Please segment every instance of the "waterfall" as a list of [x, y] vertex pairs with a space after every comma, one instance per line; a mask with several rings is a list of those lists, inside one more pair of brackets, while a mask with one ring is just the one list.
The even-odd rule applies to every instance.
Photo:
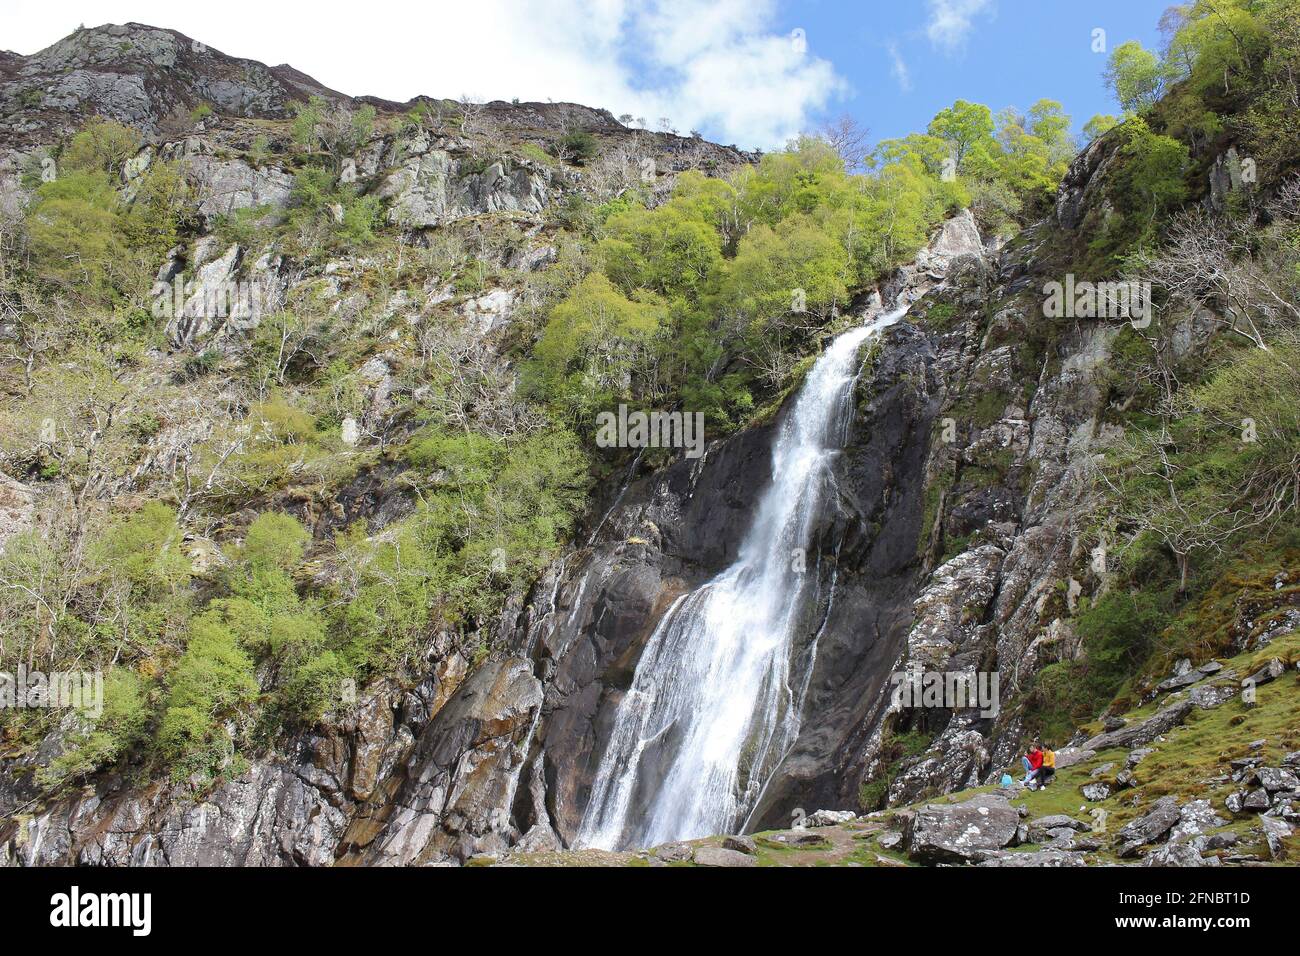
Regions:
[[576, 840], [578, 846], [620, 849], [736, 831], [745, 821], [768, 779], [797, 736], [815, 646], [799, 626], [817, 577], [801, 564], [833, 476], [831, 464], [849, 436], [860, 345], [905, 314], [905, 307], [839, 336], [818, 359], [782, 421], [772, 449], [772, 482], [758, 501], [734, 563], [710, 581], [674, 602], [650, 637], [617, 713]]

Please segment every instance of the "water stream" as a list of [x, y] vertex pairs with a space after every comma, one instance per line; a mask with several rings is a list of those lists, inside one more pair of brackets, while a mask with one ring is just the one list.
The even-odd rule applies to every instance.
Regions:
[[581, 846], [622, 849], [736, 831], [746, 820], [768, 779], [797, 736], [816, 647], [814, 635], [802, 633], [805, 608], [816, 589], [814, 560], [802, 560], [834, 479], [831, 465], [849, 436], [860, 346], [907, 312], [901, 308], [837, 337], [810, 370], [792, 407], [783, 416], [772, 449], [772, 483], [760, 497], [734, 563], [709, 582], [678, 599], [660, 621], [640, 658], [631, 686], [619, 706], [610, 740], [601, 759], [576, 843]]

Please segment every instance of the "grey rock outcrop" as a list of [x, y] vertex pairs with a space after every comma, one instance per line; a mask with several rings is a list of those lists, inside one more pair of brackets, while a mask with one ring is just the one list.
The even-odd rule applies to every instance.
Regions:
[[904, 844], [909, 857], [918, 862], [933, 863], [959, 863], [977, 861], [982, 852], [1004, 848], [1014, 842], [1019, 825], [1019, 815], [1003, 796], [980, 794], [964, 802], [948, 804], [929, 804], [917, 809], [905, 829]]
[[6, 541], [14, 535], [30, 528], [33, 517], [33, 493], [28, 487], [0, 472], [0, 553], [3, 553]]
[[528, 746], [542, 700], [542, 689], [525, 660], [510, 658], [485, 664], [473, 673], [425, 727], [401, 770], [386, 781], [385, 789], [354, 819], [344, 839], [348, 850], [343, 862], [377, 865], [431, 864], [506, 849], [517, 835], [510, 832], [513, 806]]
[[1134, 855], [1142, 845], [1156, 842], [1167, 834], [1181, 818], [1181, 812], [1174, 796], [1166, 796], [1161, 798], [1142, 816], [1126, 825], [1118, 834], [1120, 845], [1118, 852], [1121, 857]]

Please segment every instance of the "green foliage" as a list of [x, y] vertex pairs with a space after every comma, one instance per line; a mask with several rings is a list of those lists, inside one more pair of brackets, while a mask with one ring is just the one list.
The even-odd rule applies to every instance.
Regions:
[[1156, 54], [1146, 49], [1137, 41], [1128, 41], [1115, 48], [1110, 55], [1104, 76], [1105, 82], [1123, 109], [1128, 113], [1137, 113], [1153, 106], [1160, 97], [1170, 74], [1169, 70]]
[[126, 202], [116, 190], [126, 162], [134, 156], [141, 142], [138, 132], [109, 120], [95, 119], [73, 138], [58, 161], [58, 178], [40, 185], [26, 216], [36, 278], [64, 292], [96, 304], [111, 302], [121, 295], [142, 295], [163, 254], [174, 244], [189, 191], [173, 165], [156, 161], [136, 177], [132, 202]]
[[[529, 394], [546, 398], [562, 417], [589, 427], [594, 412], [624, 401], [644, 407], [668, 405], [705, 413], [712, 428], [726, 430], [742, 424], [756, 407], [755, 395], [772, 396], [788, 385], [798, 355], [849, 300], [850, 295], [916, 254], [943, 215], [972, 201], [967, 183], [979, 184], [987, 213], [1006, 229], [1023, 206], [1015, 190], [1046, 197], [1065, 166], [1068, 122], [1057, 105], [1044, 100], [1033, 109], [1005, 150], [992, 135], [996, 127], [987, 111], [962, 103], [936, 120], [934, 134], [885, 143], [876, 152], [869, 176], [848, 175], [838, 154], [823, 140], [802, 137], [786, 151], [765, 155], [756, 167], [741, 168], [730, 183], [691, 173], [680, 176], [671, 199], [650, 211], [626, 195], [605, 209], [581, 211], [582, 228], [598, 234], [599, 272], [574, 285], [564, 300], [554, 305], [524, 373]], [[969, 154], [1005, 164], [990, 180], [963, 177], [945, 181], [943, 161], [951, 146]]]
[[633, 299], [626, 296], [603, 275], [594, 272], [582, 281], [565, 300], [553, 309], [527, 371], [527, 386], [545, 394], [575, 419], [589, 418], [594, 412], [630, 395], [632, 377], [650, 351], [649, 344], [664, 322], [665, 306], [654, 294], [636, 292]]
[[1038, 735], [1052, 739], [1068, 737], [1076, 727], [1097, 717], [1154, 652], [1161, 634], [1170, 625], [1169, 596], [1154, 589], [1133, 592], [1113, 590], [1083, 608], [1077, 619], [1076, 628], [1082, 640], [1083, 654], [1082, 659], [1050, 663], [1036, 674], [1026, 702], [1028, 726]]
[[325, 457], [326, 452], [321, 443], [323, 439], [311, 414], [292, 404], [283, 393], [277, 392], [251, 408], [243, 427], [245, 438], [227, 461], [226, 468], [232, 479], [230, 493], [240, 498], [274, 489], [282, 486]]
[[182, 535], [174, 511], [160, 502], [152, 501], [147, 503], [134, 515], [122, 522], [110, 524], [91, 544], [90, 559], [118, 579], [125, 581], [138, 596], [153, 597], [174, 592], [189, 582], [191, 561], [182, 549]]
[[1186, 587], [1194, 561], [1220, 555], [1275, 528], [1300, 508], [1295, 481], [1300, 445], [1300, 340], [1288, 333], [1268, 349], [1252, 349], [1232, 355], [1203, 382], [1183, 389], [1174, 400], [1174, 417], [1148, 427], [1134, 427], [1110, 449], [1106, 464], [1107, 513], [1124, 528], [1136, 549], [1154, 542], [1179, 562], [1181, 587]]
[[925, 752], [932, 740], [932, 736], [916, 730], [911, 730], [901, 733], [889, 732], [882, 741], [880, 751], [880, 762], [884, 769], [872, 780], [863, 784], [859, 791], [859, 807], [864, 812], [884, 808], [887, 799], [889, 787], [908, 760]]
[[414, 464], [436, 476], [415, 514], [389, 530], [382, 539], [366, 539], [358, 529], [339, 537], [335, 544], [338, 566], [350, 570], [337, 584], [337, 599], [332, 602], [335, 629], [343, 638], [340, 653], [349, 665], [364, 670], [413, 655], [432, 626], [467, 627], [496, 613], [509, 590], [530, 584], [560, 546], [584, 502], [588, 479], [586, 457], [573, 433], [558, 429], [539, 432], [514, 445], [432, 427], [408, 445], [407, 454]]
[[606, 275], [627, 294], [634, 294], [637, 289], [647, 289], [661, 294], [698, 299], [722, 262], [722, 238], [715, 226], [699, 217], [697, 211], [685, 202], [674, 201], [654, 212], [638, 207], [611, 215], [606, 222], [606, 237], [599, 245]]
[[1169, 623], [1167, 600], [1157, 592], [1150, 589], [1136, 592], [1110, 591], [1084, 609], [1077, 619], [1076, 629], [1083, 642], [1085, 661], [1082, 690], [1084, 696], [1097, 700], [1108, 700], [1149, 656], [1159, 635]]
[[134, 157], [142, 144], [142, 137], [136, 130], [111, 120], [94, 117], [72, 139], [60, 158], [62, 170], [68, 172], [99, 173], [115, 177], [121, 175], [127, 161]]
[[246, 713], [258, 693], [252, 660], [240, 646], [238, 638], [215, 614], [208, 613], [194, 619], [188, 645], [171, 674], [170, 688], [158, 733], [159, 753], [172, 769], [175, 779], [185, 779], [194, 774], [214, 775], [234, 752], [234, 741], [226, 729], [225, 721]]
[[124, 255], [124, 241], [117, 227], [121, 203], [105, 175], [96, 173], [73, 171], [54, 181], [42, 184], [29, 211], [28, 228], [33, 256], [41, 279], [72, 292], [80, 292], [90, 298], [100, 300], [109, 298], [115, 290], [115, 280], [119, 279], [118, 266]]
[[144, 739], [151, 716], [146, 685], [139, 675], [129, 669], [114, 667], [104, 678], [103, 712], [97, 717], [87, 719], [87, 723], [69, 736], [65, 750], [47, 765], [38, 770], [37, 778], [42, 787], [55, 788], [72, 779], [83, 778], [103, 767], [110, 766]]
[[249, 571], [259, 573], [290, 570], [299, 564], [310, 540], [310, 534], [297, 520], [287, 515], [273, 512], [260, 515], [248, 528], [240, 553], [240, 559]]
[[969, 166], [990, 162], [995, 124], [990, 108], [959, 99], [950, 107], [940, 111], [931, 122], [927, 131], [928, 135], [946, 143], [959, 172], [966, 172]]
[[325, 168], [309, 167], [296, 174], [290, 200], [289, 225], [300, 234], [299, 244], [305, 253], [317, 251], [322, 245], [329, 249], [357, 248], [372, 243], [380, 221], [381, 205], [378, 196], [362, 195], [356, 184], [339, 182], [334, 174]]
[[556, 155], [577, 165], [585, 165], [590, 159], [594, 157], [598, 149], [598, 142], [592, 133], [584, 130], [578, 130], [567, 133], [555, 143]]
[[1189, 147], [1175, 138], [1155, 132], [1144, 118], [1132, 116], [1116, 129], [1121, 144], [1119, 160], [1106, 185], [1110, 202], [1105, 220], [1097, 223], [1096, 235], [1092, 243], [1093, 255], [1112, 271], [1136, 248], [1155, 242], [1171, 214], [1179, 209], [1188, 197], [1187, 174], [1190, 164]]
[[1122, 123], [1120, 118], [1110, 114], [1099, 114], [1092, 117], [1083, 127], [1084, 134], [1090, 142], [1100, 137]]

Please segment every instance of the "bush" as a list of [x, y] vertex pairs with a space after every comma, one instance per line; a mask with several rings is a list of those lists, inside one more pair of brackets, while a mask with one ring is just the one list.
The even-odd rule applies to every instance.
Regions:
[[158, 736], [159, 753], [171, 767], [175, 778], [183, 779], [195, 774], [210, 776], [215, 774], [234, 751], [234, 743], [223, 722], [248, 710], [258, 693], [252, 660], [239, 645], [239, 640], [214, 613], [206, 613], [192, 622], [190, 642], [171, 675], [170, 689]]
[[572, 131], [556, 142], [556, 157], [572, 162], [577, 165], [584, 165], [597, 153], [598, 143], [595, 137], [589, 131]]
[[43, 786], [55, 787], [72, 778], [82, 778], [99, 769], [112, 764], [142, 740], [150, 718], [145, 682], [134, 672], [126, 668], [114, 667], [105, 676], [103, 710], [87, 727], [69, 737], [67, 749], [38, 772], [38, 780]]
[[140, 598], [149, 598], [177, 590], [187, 584], [190, 576], [191, 562], [182, 547], [182, 535], [175, 513], [165, 505], [157, 501], [147, 503], [134, 515], [124, 521], [112, 523], [97, 536], [91, 547], [91, 560], [111, 576], [126, 580]]

